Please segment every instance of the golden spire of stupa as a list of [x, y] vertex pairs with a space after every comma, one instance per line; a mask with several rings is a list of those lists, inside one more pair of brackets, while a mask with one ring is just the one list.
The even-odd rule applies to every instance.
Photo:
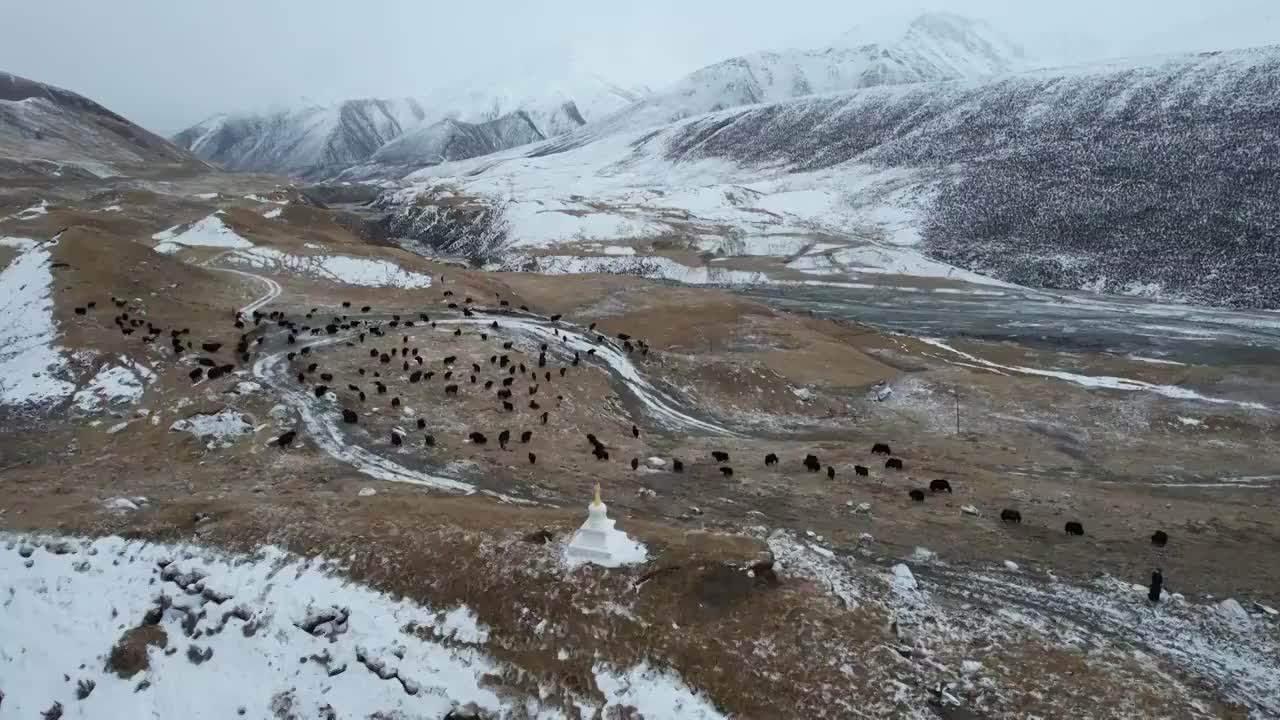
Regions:
[[594, 498], [593, 505], [598, 506], [602, 505], [600, 484], [597, 482], [594, 489]]

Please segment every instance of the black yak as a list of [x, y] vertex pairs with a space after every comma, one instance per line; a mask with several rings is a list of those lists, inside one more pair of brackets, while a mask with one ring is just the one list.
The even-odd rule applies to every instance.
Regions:
[[1002, 522], [1017, 524], [1022, 523], [1022, 518], [1019, 511], [1010, 509], [1003, 509], [1001, 512], [1001, 518]]
[[948, 480], [942, 479], [936, 479], [931, 482], [929, 488], [931, 492], [943, 492], [952, 493], [952, 488]]

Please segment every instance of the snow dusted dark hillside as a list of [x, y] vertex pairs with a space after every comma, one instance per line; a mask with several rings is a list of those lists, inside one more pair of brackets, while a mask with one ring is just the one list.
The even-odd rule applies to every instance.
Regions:
[[851, 162], [908, 171], [934, 194], [918, 224], [929, 254], [948, 263], [1026, 285], [1137, 294], [1243, 307], [1280, 307], [1280, 132], [1280, 47], [1176, 57], [1149, 64], [1115, 64], [1086, 69], [1041, 71], [984, 84], [951, 84], [875, 89], [832, 98], [804, 100], [698, 118], [661, 134], [666, 159], [676, 163], [724, 157], [745, 165], [785, 165], [795, 171], [814, 171]]
[[396, 100], [365, 99], [348, 101], [330, 106], [315, 106], [263, 115], [217, 116], [181, 132], [173, 140], [205, 159], [231, 170], [268, 172], [302, 176], [312, 176], [367, 160], [377, 149], [423, 121], [426, 111], [415, 101], [406, 99]]
[[382, 146], [371, 158], [371, 162], [380, 164], [420, 166], [480, 156], [545, 139], [527, 113], [517, 111], [483, 123], [467, 123], [455, 120], [445, 120], [413, 130]]
[[21, 171], [32, 171], [50, 175], [83, 174], [102, 176], [118, 174], [126, 167], [178, 168], [201, 169], [206, 167], [197, 158], [92, 101], [72, 92], [6, 73], [0, 72], [0, 156]]

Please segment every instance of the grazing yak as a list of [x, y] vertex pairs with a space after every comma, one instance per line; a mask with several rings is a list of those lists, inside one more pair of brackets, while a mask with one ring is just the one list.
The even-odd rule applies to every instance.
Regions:
[[925, 499], [925, 494], [923, 490], [917, 489], [913, 489], [909, 491], [909, 496], [913, 501], [922, 503]]
[[952, 493], [952, 488], [948, 480], [942, 479], [936, 479], [931, 482], [929, 488], [931, 492], [943, 492]]
[[202, 367], [198, 367], [189, 372], [189, 378], [193, 383], [201, 380], [204, 373], [204, 369]]
[[1001, 512], [1001, 518], [1002, 522], [1017, 524], [1022, 523], [1022, 517], [1019, 511], [1005, 508]]
[[426, 422], [424, 418], [417, 418], [417, 428], [421, 430], [426, 428]]
[[1161, 594], [1163, 582], [1162, 572], [1157, 568], [1152, 574], [1148, 597], [1151, 602], [1155, 603], [1159, 602]]
[[286, 448], [290, 446], [296, 438], [297, 432], [293, 430], [290, 430], [277, 437], [274, 444], [279, 447]]
[[1065, 523], [1065, 533], [1069, 535], [1080, 536], [1084, 535], [1083, 525], [1078, 521], [1069, 521]]
[[448, 395], [457, 395], [459, 387], [457, 384], [450, 384], [445, 387], [445, 393]]
[[487, 443], [487, 438], [483, 433], [472, 431], [474, 432], [469, 433], [468, 438], [473, 444], [479, 445], [483, 445]]
[[633, 457], [630, 462], [631, 467], [633, 471], [638, 470], [639, 464], [638, 458]]
[[719, 451], [713, 451], [712, 455], [716, 462], [727, 462], [730, 456], [727, 452]]
[[772, 466], [778, 464], [779, 460], [778, 456], [774, 453], [770, 453], [765, 456], [764, 462], [766, 466]]
[[314, 388], [314, 394], [316, 398], [322, 398], [328, 393], [329, 389], [326, 385], [319, 385]]
[[734, 473], [733, 469], [730, 467], [724, 466], [726, 467], [720, 467], [719, 469], [722, 475], [727, 478], [733, 477]]
[[498, 437], [500, 448], [505, 450], [506, 446], [510, 439], [510, 431], [505, 429], [500, 432]]
[[436, 443], [434, 436], [429, 434], [424, 437], [424, 445], [428, 447], [434, 447]]
[[836, 472], [834, 467], [829, 465], [827, 468], [827, 475], [829, 480], [834, 480], [835, 476], [836, 476]]
[[885, 463], [885, 468], [890, 469], [903, 470], [904, 466], [902, 460], [898, 458], [889, 458]]
[[889, 445], [885, 443], [874, 443], [871, 453], [876, 454], [891, 455], [892, 453]]
[[1158, 530], [1151, 535], [1151, 544], [1157, 547], [1163, 547], [1167, 545], [1169, 537], [1168, 537], [1167, 533], [1161, 530]]
[[529, 462], [531, 465], [536, 464], [537, 457], [535, 453], [529, 451], [528, 456]]
[[821, 468], [821, 464], [815, 454], [807, 454], [803, 463], [809, 472], [818, 472]]
[[673, 471], [677, 473], [683, 473], [684, 469], [684, 465], [682, 461], [678, 459], [674, 459], [672, 467]]
[[855, 465], [855, 474], [858, 476], [869, 477], [869, 468], [865, 466], [859, 465]]
[[343, 409], [342, 414], [344, 423], [351, 424], [356, 424], [358, 421], [358, 416], [356, 412], [348, 409]]
[[638, 426], [637, 426], [633, 424], [632, 429], [632, 433], [634, 438], [638, 438], [640, 434], [640, 430], [639, 430]]
[[402, 438], [400, 434], [392, 430], [390, 438], [390, 441], [393, 446], [402, 446]]
[[531, 439], [533, 435], [532, 431], [527, 430], [521, 433], [521, 440], [522, 444], [527, 444]]

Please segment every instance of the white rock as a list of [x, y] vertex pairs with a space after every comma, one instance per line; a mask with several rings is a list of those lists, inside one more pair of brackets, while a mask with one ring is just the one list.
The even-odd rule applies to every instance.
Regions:
[[110, 427], [107, 431], [108, 434], [116, 434], [124, 430], [128, 426], [128, 422], [121, 422]]
[[874, 543], [874, 537], [869, 533], [860, 533], [859, 540], [859, 545], [868, 545]]
[[970, 675], [977, 673], [982, 669], [982, 665], [980, 662], [971, 660], [964, 660], [961, 665], [961, 670], [963, 674]]
[[358, 497], [367, 497], [376, 495], [377, 491], [373, 488], [369, 487], [366, 487], [361, 489], [358, 493]]
[[1016, 572], [1019, 570], [1019, 566], [1015, 563], [1011, 561], [1006, 560], [1003, 564], [1006, 569], [1012, 572]]
[[1226, 620], [1238, 626], [1246, 627], [1251, 624], [1251, 619], [1246, 610], [1242, 607], [1240, 603], [1233, 598], [1228, 598], [1223, 600], [1216, 605], [1216, 609]]
[[892, 570], [893, 576], [891, 583], [895, 589], [907, 591], [914, 591], [918, 589], [918, 585], [913, 574], [907, 565], [900, 563], [893, 566]]
[[929, 562], [937, 559], [937, 554], [929, 549], [922, 547], [916, 547], [913, 551], [911, 557], [912, 560], [918, 562]]
[[976, 507], [972, 505], [965, 505], [960, 508], [963, 514], [974, 516], [978, 516], [981, 514]]
[[139, 505], [129, 498], [121, 497], [114, 497], [103, 501], [102, 505], [105, 509], [113, 511], [134, 511], [139, 509]]
[[861, 514], [865, 514], [870, 513], [871, 509], [871, 504], [866, 502], [858, 504], [854, 512]]
[[665, 466], [666, 462], [663, 458], [657, 457], [651, 457], [647, 459], [648, 466], [655, 468], [660, 468]]
[[1280, 615], [1280, 612], [1273, 608], [1255, 601], [1254, 605], [1257, 609], [1270, 616], [1276, 616]]

